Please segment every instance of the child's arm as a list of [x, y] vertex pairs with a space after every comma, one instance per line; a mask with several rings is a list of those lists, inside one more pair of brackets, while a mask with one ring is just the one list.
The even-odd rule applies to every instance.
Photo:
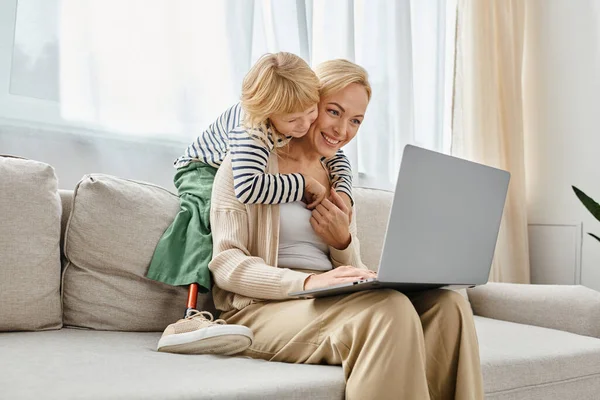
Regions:
[[274, 146], [273, 141], [261, 135], [252, 135], [241, 125], [229, 133], [229, 139], [232, 164], [235, 195], [240, 202], [246, 204], [276, 204], [300, 201], [307, 195], [309, 203], [319, 196], [321, 201], [325, 196], [325, 188], [314, 178], [305, 178], [301, 173], [283, 174], [266, 174], [270, 153]]
[[212, 154], [211, 148], [215, 149], [217, 148], [226, 154], [228, 132], [240, 125], [243, 117], [243, 110], [239, 102], [228, 109], [198, 137], [189, 145], [185, 151], [184, 155], [181, 156], [173, 163], [176, 168], [184, 167], [193, 161], [199, 161], [217, 168], [221, 162], [216, 163]]
[[338, 194], [342, 194], [342, 199], [346, 202], [351, 210], [354, 203], [352, 195], [352, 173], [351, 166], [349, 161], [341, 149], [340, 148], [334, 156], [326, 160], [325, 164], [328, 169], [331, 178], [332, 186]]

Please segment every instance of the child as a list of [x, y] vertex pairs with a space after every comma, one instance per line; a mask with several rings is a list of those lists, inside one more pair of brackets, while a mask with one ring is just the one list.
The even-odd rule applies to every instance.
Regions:
[[[320, 84], [316, 75], [302, 59], [294, 54], [282, 53], [264, 55], [251, 69], [243, 81], [241, 103], [230, 108], [222, 115], [186, 149], [185, 154], [175, 161], [176, 173], [174, 181], [180, 196], [181, 210], [158, 243], [146, 277], [172, 285], [190, 285], [188, 304], [184, 318], [168, 326], [159, 341], [158, 350], [185, 353], [235, 354], [246, 349], [252, 343], [252, 332], [248, 328], [238, 325], [227, 325], [221, 320], [213, 321], [211, 313], [195, 311], [198, 284], [205, 293], [212, 287], [208, 265], [212, 256], [212, 237], [210, 231], [210, 201], [212, 185], [216, 171], [229, 151], [232, 155], [235, 195], [244, 204], [274, 204], [304, 200], [310, 208], [316, 207], [326, 195], [325, 188], [313, 178], [308, 179], [300, 173], [288, 174], [266, 174], [267, 159], [272, 150], [286, 145], [291, 139], [304, 136], [316, 118]], [[333, 158], [325, 161], [330, 173], [334, 189], [344, 194], [345, 200], [351, 205], [351, 165], [340, 150]]]

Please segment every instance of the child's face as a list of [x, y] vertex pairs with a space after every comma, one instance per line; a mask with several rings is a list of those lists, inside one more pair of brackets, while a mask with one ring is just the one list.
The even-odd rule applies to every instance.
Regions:
[[310, 126], [316, 119], [318, 115], [318, 105], [316, 104], [301, 112], [285, 114], [274, 114], [269, 119], [279, 133], [285, 136], [290, 137], [299, 138], [303, 136], [307, 133]]

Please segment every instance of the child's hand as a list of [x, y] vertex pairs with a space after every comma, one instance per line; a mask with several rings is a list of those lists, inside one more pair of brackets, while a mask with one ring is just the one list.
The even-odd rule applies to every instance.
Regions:
[[319, 182], [315, 178], [311, 177], [305, 177], [305, 192], [304, 199], [308, 209], [313, 209], [322, 202], [325, 197], [327, 193], [327, 189]]

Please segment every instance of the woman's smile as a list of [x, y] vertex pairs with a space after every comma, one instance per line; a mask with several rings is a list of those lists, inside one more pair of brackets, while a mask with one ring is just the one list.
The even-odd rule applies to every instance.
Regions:
[[320, 132], [322, 137], [327, 145], [333, 148], [337, 149], [339, 144], [341, 141], [336, 139], [331, 136], [328, 135], [323, 132]]

